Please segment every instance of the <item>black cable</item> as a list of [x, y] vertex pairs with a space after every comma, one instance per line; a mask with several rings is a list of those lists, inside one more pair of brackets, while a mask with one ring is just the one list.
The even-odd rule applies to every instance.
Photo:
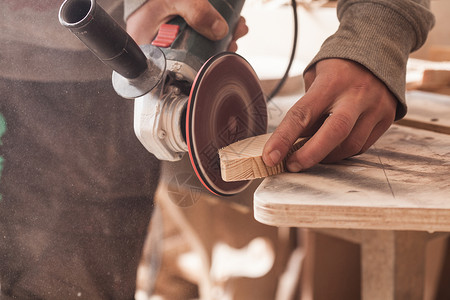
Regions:
[[280, 91], [288, 77], [295, 55], [297, 45], [298, 27], [297, 7], [296, 0], [291, 0], [291, 5], [293, 9], [294, 25], [294, 33], [292, 50], [289, 62], [284, 75], [283, 76], [272, 91], [271, 92], [267, 98], [267, 102], [271, 101], [272, 98]]

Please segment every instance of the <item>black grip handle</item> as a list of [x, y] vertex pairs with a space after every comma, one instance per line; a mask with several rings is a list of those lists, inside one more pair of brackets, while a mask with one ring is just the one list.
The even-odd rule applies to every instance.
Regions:
[[124, 77], [130, 79], [136, 78], [147, 70], [147, 59], [138, 45], [114, 19], [104, 11], [102, 7], [96, 3], [96, 0], [67, 0], [60, 6], [59, 17], [60, 23], [67, 28], [74, 34], [102, 61], [109, 66], [115, 71]]
[[222, 16], [228, 24], [229, 28], [228, 34], [222, 39], [217, 41], [213, 41], [203, 36], [186, 24], [185, 20], [180, 17], [177, 17], [168, 22], [171, 24], [180, 25], [180, 32], [170, 47], [171, 50], [175, 50], [175, 52], [165, 52], [167, 59], [180, 60], [186, 61], [185, 60], [180, 53], [188, 53], [193, 56], [198, 58], [202, 64], [211, 57], [219, 53], [226, 51], [230, 43], [239, 20], [241, 11], [243, 7], [245, 0], [208, 0], [213, 6]]

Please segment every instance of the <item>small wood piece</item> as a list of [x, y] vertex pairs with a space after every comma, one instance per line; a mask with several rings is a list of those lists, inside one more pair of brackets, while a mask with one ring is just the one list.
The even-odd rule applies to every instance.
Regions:
[[[252, 137], [234, 143], [219, 150], [222, 179], [225, 181], [239, 181], [265, 177], [282, 173], [286, 171], [286, 159], [278, 165], [271, 167], [266, 166], [262, 159], [262, 154], [264, 146], [270, 137], [271, 133]], [[306, 138], [301, 138], [294, 144], [287, 156], [287, 157], [305, 144], [308, 139]]]
[[429, 54], [428, 60], [429, 59], [433, 61], [450, 61], [450, 46], [442, 45], [431, 45], [429, 51], [428, 50]]
[[409, 79], [407, 83], [407, 90], [419, 90], [442, 94], [449, 95], [450, 93], [450, 61], [441, 61], [441, 62], [421, 60], [412, 60], [409, 64], [409, 72]]
[[443, 70], [425, 69], [423, 75], [422, 84], [416, 88], [419, 90], [428, 91], [436, 93], [445, 94], [450, 94], [450, 70]]

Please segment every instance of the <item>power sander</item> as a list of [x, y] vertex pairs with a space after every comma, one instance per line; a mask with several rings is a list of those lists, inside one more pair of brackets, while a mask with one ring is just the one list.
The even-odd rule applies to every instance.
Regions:
[[250, 181], [226, 182], [221, 179], [218, 149], [248, 137], [266, 133], [267, 129], [267, 111], [266, 102], [258, 77], [248, 62], [236, 53], [226, 52], [239, 19], [244, 0], [210, 0], [210, 2], [225, 19], [230, 29], [228, 35], [220, 41], [212, 41], [197, 33], [181, 17], [177, 17], [162, 26], [152, 44], [139, 46], [113, 18], [94, 0], [67, 0], [60, 6], [59, 17], [60, 23], [73, 33], [102, 61], [113, 69], [112, 82], [115, 91], [124, 98], [135, 99], [134, 118], [135, 133], [142, 144], [160, 160], [177, 161], [187, 152], [194, 170], [202, 184], [212, 193], [223, 196], [233, 195], [242, 191], [249, 185]]

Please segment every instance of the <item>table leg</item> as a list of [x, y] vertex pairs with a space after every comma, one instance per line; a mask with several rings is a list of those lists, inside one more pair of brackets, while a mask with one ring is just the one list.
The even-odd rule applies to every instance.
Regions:
[[[302, 286], [302, 300], [317, 299], [330, 299], [330, 294], [335, 299], [361, 299], [365, 300], [380, 299], [394, 300], [413, 299], [425, 300], [434, 299], [437, 286], [436, 281], [440, 276], [443, 256], [442, 242], [430, 244], [431, 240], [444, 240], [450, 235], [446, 233], [434, 233], [411, 231], [366, 230], [344, 229], [331, 229], [315, 229], [309, 232], [306, 247], [307, 251]], [[336, 244], [336, 238], [350, 242], [345, 247], [341, 244]], [[351, 243], [359, 245], [359, 254], [354, 251], [354, 247], [350, 247]], [[354, 268], [354, 261], [361, 259], [357, 269]], [[356, 277], [361, 281], [360, 286], [354, 286]]]
[[425, 232], [403, 231], [376, 231], [367, 231], [361, 243], [362, 257], [362, 299], [409, 300], [422, 300], [424, 295], [425, 265], [426, 244], [431, 235]]

